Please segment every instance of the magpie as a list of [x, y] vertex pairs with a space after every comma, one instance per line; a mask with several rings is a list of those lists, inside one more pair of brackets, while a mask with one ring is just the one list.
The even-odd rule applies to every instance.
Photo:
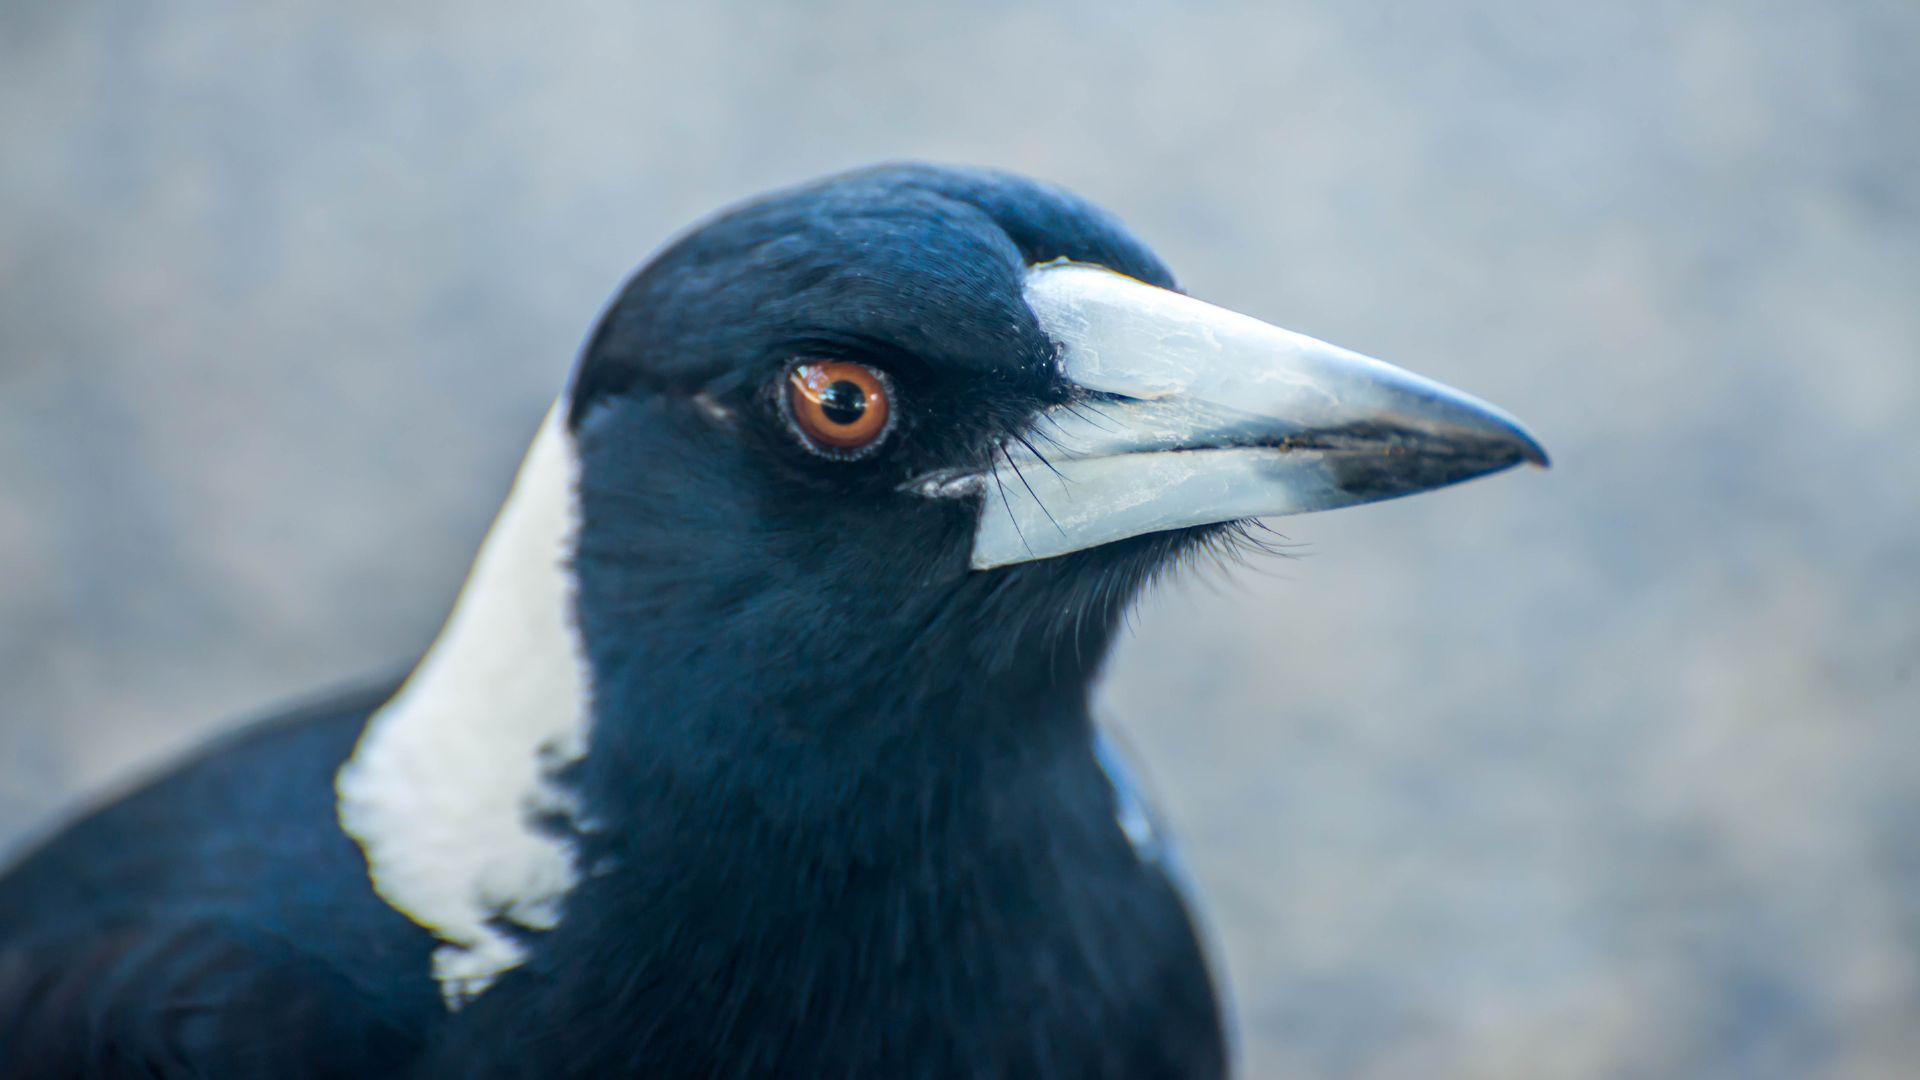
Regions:
[[1158, 573], [1253, 540], [1251, 518], [1336, 508], [1428, 490], [1547, 457], [1517, 422], [1491, 406], [1411, 373], [1183, 295], [1163, 262], [1110, 214], [1063, 190], [1002, 172], [911, 164], [869, 168], [775, 193], [722, 213], [663, 248], [614, 297], [536, 435], [441, 634], [403, 682], [338, 697], [247, 728], [51, 837], [0, 878], [0, 1075], [135, 1077], [1217, 1077], [1229, 1070], [1228, 1024], [1174, 854], [1089, 707], [1089, 692], [1131, 599]]

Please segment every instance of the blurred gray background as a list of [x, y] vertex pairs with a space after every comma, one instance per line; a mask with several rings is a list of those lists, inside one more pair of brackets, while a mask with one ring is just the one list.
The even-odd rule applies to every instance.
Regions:
[[1249, 1077], [1913, 1077], [1920, 1064], [1920, 191], [1920, 9], [1911, 3], [1323, 4], [617, 4], [496, 7], [428, 3], [16, 0], [0, 7], [0, 851], [223, 727], [290, 698], [403, 667], [434, 632], [519, 456], [604, 298], [665, 237], [730, 200], [843, 167], [908, 156], [999, 165], [1065, 183], [1126, 217], [1202, 297], [1401, 363], [1504, 404], [1534, 426], [1558, 464], [1414, 500], [1277, 523], [1306, 557], [1179, 581], [1145, 603], [1103, 689], [1202, 882], [1235, 993]]

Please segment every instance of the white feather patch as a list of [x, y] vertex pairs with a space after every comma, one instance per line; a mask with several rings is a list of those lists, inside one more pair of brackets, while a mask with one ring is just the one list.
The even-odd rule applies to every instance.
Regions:
[[568, 793], [553, 781], [557, 771], [585, 756], [587, 745], [589, 677], [573, 610], [573, 578], [569, 565], [578, 523], [578, 458], [565, 422], [565, 398], [550, 409], [440, 635], [399, 692], [373, 715], [354, 753], [336, 777], [339, 823], [365, 852], [374, 889], [386, 902], [442, 939], [431, 971], [450, 1009], [459, 1008], [525, 959], [523, 947], [497, 926], [501, 920], [539, 931], [557, 925], [562, 901], [580, 875], [572, 844], [535, 824], [542, 817], [575, 815]]
[[1102, 731], [1096, 733], [1094, 744], [1096, 760], [1105, 774], [1115, 799], [1115, 821], [1137, 856], [1144, 862], [1158, 864], [1164, 854], [1158, 831], [1130, 766], [1113, 739]]

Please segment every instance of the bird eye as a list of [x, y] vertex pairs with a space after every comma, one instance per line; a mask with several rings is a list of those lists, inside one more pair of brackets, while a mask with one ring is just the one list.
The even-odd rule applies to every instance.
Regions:
[[797, 364], [788, 373], [787, 411], [794, 426], [813, 447], [834, 456], [856, 455], [876, 445], [891, 428], [891, 394], [889, 382], [879, 371], [858, 363], [842, 361], [816, 361]]

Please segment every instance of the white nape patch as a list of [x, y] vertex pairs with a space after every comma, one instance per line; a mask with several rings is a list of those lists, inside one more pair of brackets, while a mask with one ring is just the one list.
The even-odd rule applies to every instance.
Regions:
[[525, 959], [523, 947], [495, 924], [503, 921], [538, 931], [556, 926], [564, 897], [580, 876], [572, 843], [537, 826], [541, 817], [575, 817], [577, 808], [553, 777], [586, 754], [590, 684], [583, 648], [574, 619], [571, 559], [578, 522], [578, 464], [562, 398], [549, 410], [439, 637], [398, 693], [373, 715], [354, 753], [336, 776], [339, 823], [365, 852], [374, 889], [386, 902], [442, 939], [431, 970], [449, 1009], [457, 1009]]

